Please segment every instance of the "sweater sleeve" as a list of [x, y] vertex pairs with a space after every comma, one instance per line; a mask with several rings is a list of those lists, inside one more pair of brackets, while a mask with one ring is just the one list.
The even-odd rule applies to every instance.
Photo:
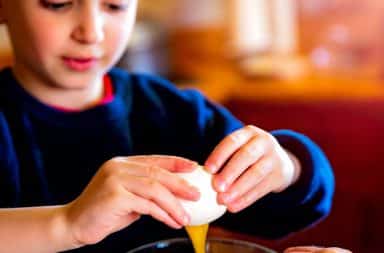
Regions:
[[301, 134], [288, 130], [277, 130], [272, 132], [282, 146], [298, 157], [302, 167], [302, 171], [299, 180], [293, 185], [281, 193], [271, 193], [238, 214], [226, 214], [223, 218], [218, 220], [216, 224], [224, 226], [229, 229], [252, 234], [266, 238], [280, 238], [314, 224], [328, 215], [331, 209], [331, 205], [334, 191], [334, 179], [331, 167], [326, 157], [319, 147], [307, 137]]

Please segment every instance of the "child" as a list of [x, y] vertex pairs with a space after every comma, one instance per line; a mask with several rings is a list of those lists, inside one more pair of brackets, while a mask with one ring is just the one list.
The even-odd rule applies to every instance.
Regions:
[[76, 252], [122, 252], [146, 242], [183, 235], [184, 230], [176, 230], [188, 223], [188, 217], [176, 198], [195, 200], [199, 198], [198, 191], [172, 173], [193, 170], [197, 163], [204, 164], [211, 173], [215, 174], [213, 184], [218, 193], [218, 201], [227, 206], [230, 213], [217, 221], [216, 225], [269, 238], [280, 237], [310, 225], [329, 213], [333, 194], [333, 177], [329, 163], [319, 148], [305, 136], [288, 130], [281, 130], [268, 133], [254, 126], [244, 126], [225, 109], [208, 101], [196, 91], [179, 91], [168, 82], [152, 76], [132, 74], [112, 68], [123, 52], [130, 36], [136, 14], [137, 0], [0, 0], [0, 20], [7, 25], [14, 51], [14, 65], [0, 72], [0, 252], [53, 252], [69, 250]]

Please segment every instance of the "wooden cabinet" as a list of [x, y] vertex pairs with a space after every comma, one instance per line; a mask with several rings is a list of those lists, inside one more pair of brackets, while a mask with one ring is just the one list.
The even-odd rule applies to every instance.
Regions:
[[0, 69], [5, 66], [7, 66], [11, 64], [12, 60], [12, 56], [10, 43], [8, 33], [7, 35], [6, 29], [4, 25], [0, 25]]

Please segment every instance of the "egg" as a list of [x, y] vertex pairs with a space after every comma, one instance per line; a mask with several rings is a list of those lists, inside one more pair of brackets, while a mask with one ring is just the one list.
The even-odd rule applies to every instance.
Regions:
[[189, 184], [197, 188], [200, 193], [200, 197], [198, 201], [192, 201], [180, 199], [181, 204], [190, 217], [190, 221], [189, 226], [196, 226], [210, 223], [215, 220], [222, 216], [226, 211], [226, 206], [217, 203], [217, 192], [213, 189], [212, 184], [212, 174], [208, 173], [202, 166], [198, 166], [197, 168], [190, 172], [182, 173], [176, 173], [181, 177], [186, 180]]

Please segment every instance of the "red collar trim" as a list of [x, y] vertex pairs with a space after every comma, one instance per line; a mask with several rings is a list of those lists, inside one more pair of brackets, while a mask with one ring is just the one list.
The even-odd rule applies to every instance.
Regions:
[[113, 88], [112, 81], [109, 75], [105, 75], [103, 78], [104, 90], [104, 96], [97, 105], [100, 105], [108, 103], [112, 101], [114, 97], [114, 92]]
[[[103, 105], [108, 103], [112, 101], [114, 97], [114, 92], [111, 78], [107, 75], [106, 74], [103, 78], [104, 92], [103, 98], [94, 105], [94, 106]], [[54, 108], [61, 111], [66, 112], [78, 112], [79, 110], [61, 107], [59, 106], [51, 106]]]

